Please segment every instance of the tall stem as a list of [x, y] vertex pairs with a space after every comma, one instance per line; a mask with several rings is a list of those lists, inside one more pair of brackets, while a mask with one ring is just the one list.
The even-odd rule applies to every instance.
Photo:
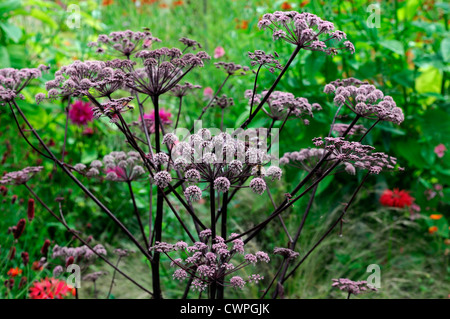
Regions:
[[[216, 236], [216, 211], [215, 206], [216, 208], [215, 201], [215, 192], [213, 182], [211, 182], [210, 185], [210, 209], [211, 229], [212, 233], [211, 238], [211, 246]], [[218, 283], [214, 282], [210, 285], [210, 292], [209, 290], [210, 295], [210, 299], [215, 299], [216, 297], [216, 292], [217, 284]]]
[[[163, 190], [159, 186], [157, 189], [157, 206], [154, 229], [155, 233], [155, 242], [162, 242], [162, 233], [163, 211], [164, 198]], [[153, 256], [152, 269], [152, 281], [154, 297], [156, 299], [162, 299], [161, 287], [160, 280], [160, 252], [155, 251]], [[152, 100], [154, 105], [155, 115], [155, 144], [156, 152], [159, 153], [161, 149], [160, 140], [160, 127], [159, 104], [159, 96], [152, 96]], [[158, 171], [161, 171], [161, 165], [158, 165]]]
[[307, 253], [297, 264], [294, 268], [285, 278], [285, 280], [292, 276], [295, 272], [300, 266], [308, 257], [320, 244], [331, 232], [340, 222], [346, 213], [348, 209], [355, 199], [358, 193], [367, 179], [369, 175], [369, 171], [365, 176], [352, 195], [352, 196], [346, 205], [342, 213], [331, 226], [326, 232], [316, 243]]
[[285, 73], [301, 49], [301, 46], [296, 46], [296, 48], [290, 57], [287, 63], [284, 67], [275, 81], [259, 104], [255, 110], [249, 117], [239, 128], [243, 128], [247, 127], [260, 110], [266, 102], [270, 96]]
[[130, 181], [127, 182], [134, 209], [134, 213], [138, 222], [138, 224], [146, 246], [148, 248], [150, 247], [148, 242], [147, 237], [145, 233], [144, 228], [139, 212], [135, 198], [134, 192], [133, 191], [132, 186]]
[[252, 95], [250, 106], [250, 111], [249, 116], [251, 116], [253, 111], [253, 107], [254, 99], [255, 95], [256, 95], [257, 81], [260, 70], [262, 66], [262, 63], [258, 68], [258, 69], [255, 76], [254, 85]]
[[66, 165], [59, 160], [47, 146], [34, 128], [28, 120], [25, 115], [14, 100], [12, 102], [23, 119], [34, 135], [48, 154], [53, 162], [54, 161], [83, 191], [83, 192], [95, 202], [97, 206], [107, 214], [122, 230], [133, 242], [140, 251], [150, 260], [152, 259], [148, 252], [138, 241], [133, 235], [122, 223], [107, 207], [78, 180], [71, 172], [66, 166]]

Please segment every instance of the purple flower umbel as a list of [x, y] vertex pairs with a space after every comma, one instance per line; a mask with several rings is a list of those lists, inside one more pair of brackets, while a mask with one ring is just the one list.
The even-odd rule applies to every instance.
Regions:
[[[161, 243], [157, 243], [151, 249], [157, 252], [165, 253], [170, 258], [172, 267], [178, 268], [173, 275], [174, 279], [182, 281], [186, 279], [190, 276], [194, 278], [190, 289], [201, 291], [205, 290], [208, 286], [218, 283], [238, 289], [242, 289], [246, 283], [257, 283], [264, 278], [258, 274], [250, 274], [246, 280], [239, 276], [234, 275], [227, 282], [226, 278], [243, 268], [261, 262], [269, 263], [270, 259], [266, 252], [259, 251], [254, 254], [245, 254], [244, 247], [244, 242], [240, 239], [234, 239], [227, 245], [222, 237], [216, 236], [209, 245], [208, 243], [211, 239], [211, 230], [203, 230], [200, 235], [204, 242], [197, 242], [191, 247], [187, 243], [180, 241], [175, 244]], [[174, 251], [184, 251], [185, 258], [178, 258], [174, 259], [168, 254]], [[232, 263], [232, 259], [236, 259], [240, 255], [244, 255], [239, 262]], [[230, 237], [231, 239], [237, 235], [233, 234]]]
[[15, 171], [13, 172], [7, 173], [1, 177], [0, 182], [0, 184], [18, 185], [23, 184], [27, 182], [37, 173], [41, 171], [43, 168], [43, 166], [39, 166], [35, 167], [27, 167], [19, 171]]
[[32, 79], [38, 78], [42, 76], [42, 71], [48, 70], [47, 66], [41, 65], [37, 68], [29, 69], [28, 68], [20, 69], [16, 69], [10, 68], [0, 69], [0, 103], [5, 102], [9, 102], [13, 100], [17, 97], [24, 98], [21, 96], [19, 96], [20, 92], [29, 84]]
[[90, 47], [97, 47], [97, 53], [103, 53], [105, 50], [102, 45], [106, 46], [124, 56], [128, 58], [133, 54], [143, 49], [148, 49], [153, 42], [161, 42], [161, 40], [152, 36], [151, 32], [147, 31], [141, 32], [136, 32], [130, 30], [113, 32], [108, 35], [105, 34], [99, 35], [97, 42], [92, 42], [87, 45]]
[[333, 282], [332, 287], [335, 287], [339, 289], [348, 293], [348, 297], [347, 298], [349, 299], [351, 294], [357, 295], [362, 293], [374, 291], [378, 290], [374, 287], [368, 284], [367, 281], [353, 281], [347, 278], [340, 278], [338, 279], [332, 279]]
[[327, 47], [328, 41], [333, 40], [340, 41], [347, 38], [344, 32], [335, 29], [333, 23], [323, 20], [319, 17], [310, 13], [301, 13], [294, 11], [287, 12], [277, 11], [272, 14], [268, 13], [263, 15], [262, 19], [258, 22], [258, 27], [263, 30], [268, 29], [273, 30], [273, 40], [281, 39], [287, 42], [301, 47], [304, 49], [314, 51], [322, 51], [330, 55], [336, 55], [339, 50], [347, 50], [354, 54], [355, 50], [353, 44], [349, 41], [345, 41], [342, 47]]
[[135, 70], [132, 64], [126, 65], [126, 71], [130, 73], [134, 81], [128, 86], [135, 91], [153, 96], [158, 96], [167, 92], [174, 88], [177, 83], [189, 72], [196, 67], [203, 67], [205, 60], [211, 59], [203, 50], [195, 54], [189, 53], [183, 54], [178, 48], [161, 48], [156, 50], [148, 51], [144, 50], [137, 53], [135, 57], [141, 60], [144, 66], [142, 69]]
[[334, 95], [334, 102], [337, 107], [344, 105], [361, 117], [378, 119], [380, 120], [392, 122], [399, 125], [404, 121], [404, 115], [402, 109], [396, 105], [391, 96], [385, 96], [382, 91], [381, 91], [374, 86], [353, 78], [349, 78], [347, 79], [334, 81], [326, 85], [324, 89], [325, 93]]

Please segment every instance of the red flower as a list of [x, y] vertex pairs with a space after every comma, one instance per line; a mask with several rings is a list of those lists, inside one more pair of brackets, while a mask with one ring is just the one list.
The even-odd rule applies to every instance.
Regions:
[[15, 277], [22, 274], [22, 270], [17, 267], [15, 268], [11, 268], [7, 273], [8, 276]]
[[71, 293], [75, 296], [75, 289], [64, 282], [64, 281], [53, 278], [45, 278], [39, 282], [35, 282], [29, 291], [29, 295], [30, 299], [61, 299]]
[[406, 206], [411, 206], [412, 202], [413, 204], [414, 199], [407, 191], [395, 189], [392, 191], [388, 189], [386, 190], [385, 190], [380, 198], [380, 203], [384, 206], [403, 208]]
[[85, 125], [89, 122], [93, 121], [94, 116], [93, 115], [93, 111], [91, 106], [89, 102], [77, 101], [70, 106], [68, 115], [70, 119], [74, 124], [79, 125]]
[[292, 8], [292, 7], [287, 1], [282, 3], [281, 8], [283, 10], [291, 10]]

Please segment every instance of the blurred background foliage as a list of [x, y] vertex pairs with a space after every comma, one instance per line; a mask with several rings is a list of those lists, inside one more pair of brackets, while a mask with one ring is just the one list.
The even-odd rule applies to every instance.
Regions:
[[[324, 84], [339, 78], [354, 77], [371, 82], [403, 108], [406, 118], [400, 127], [381, 122], [365, 141], [398, 158], [406, 172], [371, 177], [372, 185], [362, 192], [345, 223], [342, 238], [334, 233], [310, 258], [286, 287], [286, 298], [340, 297], [339, 292], [330, 290], [331, 278], [346, 277], [356, 280], [367, 278], [366, 267], [370, 264], [380, 264], [382, 271], [382, 288], [375, 298], [446, 298], [450, 293], [449, 278], [449, 240], [450, 164], [449, 158], [450, 138], [450, 61], [449, 2], [430, 0], [275, 1], [145, 0], [97, 0], [75, 1], [5, 0], [0, 3], [0, 66], [16, 68], [35, 67], [41, 63], [51, 66], [51, 71], [24, 92], [23, 109], [54, 151], [62, 149], [67, 101], [34, 104], [34, 94], [43, 91], [44, 84], [58, 68], [77, 59], [86, 60], [100, 58], [86, 44], [97, 39], [99, 34], [128, 29], [137, 31], [146, 27], [167, 46], [181, 46], [177, 39], [184, 36], [197, 40], [212, 57], [215, 47], [224, 47], [225, 54], [189, 76], [188, 81], [216, 90], [226, 76], [212, 65], [217, 61], [230, 61], [249, 66], [248, 52], [257, 49], [280, 54], [280, 63], [285, 62], [294, 48], [283, 42], [274, 42], [269, 33], [259, 30], [256, 25], [263, 13], [279, 10], [308, 11], [334, 23], [337, 29], [343, 30], [355, 45], [356, 54], [332, 57], [316, 52], [303, 51], [297, 58], [277, 88], [321, 104], [324, 111], [316, 113], [308, 127], [294, 120], [288, 122], [280, 140], [280, 154], [311, 146], [311, 138], [327, 134], [335, 108], [323, 91]], [[129, 246], [109, 220], [49, 162], [42, 162], [21, 139], [7, 109], [0, 107], [2, 170], [7, 172], [38, 164], [45, 165], [45, 171], [32, 180], [33, 186], [41, 196], [56, 207], [55, 197], [64, 196], [67, 222], [96, 240], [109, 243], [109, 248]], [[358, 181], [348, 176], [334, 175], [321, 186], [300, 245], [301, 256], [319, 238]], [[71, 163], [87, 163], [114, 150], [119, 150], [124, 141], [104, 122], [96, 121], [89, 126], [95, 131], [93, 135], [85, 134], [82, 128], [70, 124], [66, 159]], [[1, 283], [7, 278], [5, 268], [22, 265], [5, 262], [10, 240], [7, 229], [26, 213], [27, 194], [25, 189], [11, 188], [4, 197], [0, 209]], [[62, 246], [72, 241], [71, 237], [38, 206], [37, 219], [30, 225], [19, 250], [27, 251], [38, 261], [41, 243], [47, 238]], [[135, 230], [125, 187], [121, 184], [88, 182], [89, 187]], [[233, 77], [222, 92], [234, 98], [236, 105], [226, 111], [225, 128], [242, 122], [248, 108], [243, 92], [252, 87], [252, 75]], [[267, 202], [242, 194], [233, 201], [236, 232], [255, 222], [255, 217], [266, 212]], [[394, 188], [409, 190], [421, 212], [382, 207], [378, 198], [384, 190]], [[288, 240], [277, 224], [259, 236], [255, 245], [270, 251], [274, 246], [284, 246]], [[206, 102], [200, 89], [197, 93], [186, 98], [182, 120], [189, 128]], [[273, 194], [279, 201], [301, 177], [302, 173], [288, 167], [282, 181], [273, 186]], [[183, 239], [180, 227], [166, 214], [164, 233], [167, 238]], [[148, 266], [130, 261], [124, 267], [147, 283]], [[124, 288], [128, 284], [119, 277], [115, 297], [141, 297], [140, 292]], [[300, 201], [286, 219], [287, 225], [297, 225], [306, 202]], [[135, 183], [140, 209], [148, 206], [146, 184]], [[264, 71], [257, 84], [260, 90], [270, 87], [276, 76]], [[220, 112], [208, 111], [203, 122], [211, 126], [220, 124]], [[167, 270], [168, 297], [180, 296], [180, 286], [170, 281], [170, 270]], [[164, 97], [162, 105], [167, 110], [176, 111], [176, 98]], [[278, 261], [274, 255], [271, 267], [261, 270], [269, 281]], [[248, 288], [240, 297], [256, 297], [260, 295], [257, 288]], [[42, 277], [51, 274], [50, 267], [40, 272], [29, 271], [31, 276]], [[254, 126], [268, 125], [268, 120], [261, 116], [254, 121]], [[109, 279], [101, 279], [100, 291], [108, 289]], [[90, 286], [81, 291], [85, 297], [93, 297]], [[370, 27], [370, 22], [377, 22], [373, 15], [379, 13], [379, 27]], [[70, 28], [78, 12], [80, 16], [78, 27]], [[20, 198], [15, 204], [10, 204], [13, 193]], [[129, 120], [137, 120], [137, 114], [127, 114]], [[99, 262], [94, 268], [107, 268]], [[349, 121], [345, 114], [341, 121]], [[442, 214], [439, 219], [429, 217]], [[442, 152], [435, 150], [440, 145]]]

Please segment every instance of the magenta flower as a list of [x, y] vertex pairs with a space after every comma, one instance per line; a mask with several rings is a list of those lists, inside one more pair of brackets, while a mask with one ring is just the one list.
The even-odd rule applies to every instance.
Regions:
[[[151, 133], [155, 133], [155, 111], [153, 110], [151, 111], [153, 112], [144, 114], [144, 119], [147, 124], [149, 129]], [[163, 109], [159, 109], [159, 114], [160, 120], [162, 125], [168, 125], [172, 124], [172, 120], [171, 119], [172, 115], [170, 112]], [[139, 122], [143, 122], [140, 116], [139, 117]]]
[[121, 167], [117, 166], [113, 167], [111, 167], [106, 170], [106, 174], [108, 175], [108, 174], [113, 173], [113, 175], [111, 175], [109, 176], [114, 176], [114, 174], [115, 174], [118, 179], [125, 180], [127, 179], [126, 171]]
[[216, 47], [214, 51], [214, 58], [217, 59], [224, 56], [225, 55], [225, 51], [224, 48], [219, 46], [220, 47]]
[[437, 145], [434, 149], [435, 154], [440, 158], [442, 158], [444, 156], [447, 149], [444, 144], [440, 143], [442, 144]]
[[206, 87], [203, 92], [203, 95], [208, 98], [210, 99], [212, 98], [214, 93], [212, 88], [210, 87]]
[[73, 124], [80, 125], [80, 126], [85, 125], [89, 122], [93, 121], [94, 116], [92, 108], [89, 102], [84, 102], [79, 100], [75, 102], [69, 107], [69, 110], [68, 115]]

